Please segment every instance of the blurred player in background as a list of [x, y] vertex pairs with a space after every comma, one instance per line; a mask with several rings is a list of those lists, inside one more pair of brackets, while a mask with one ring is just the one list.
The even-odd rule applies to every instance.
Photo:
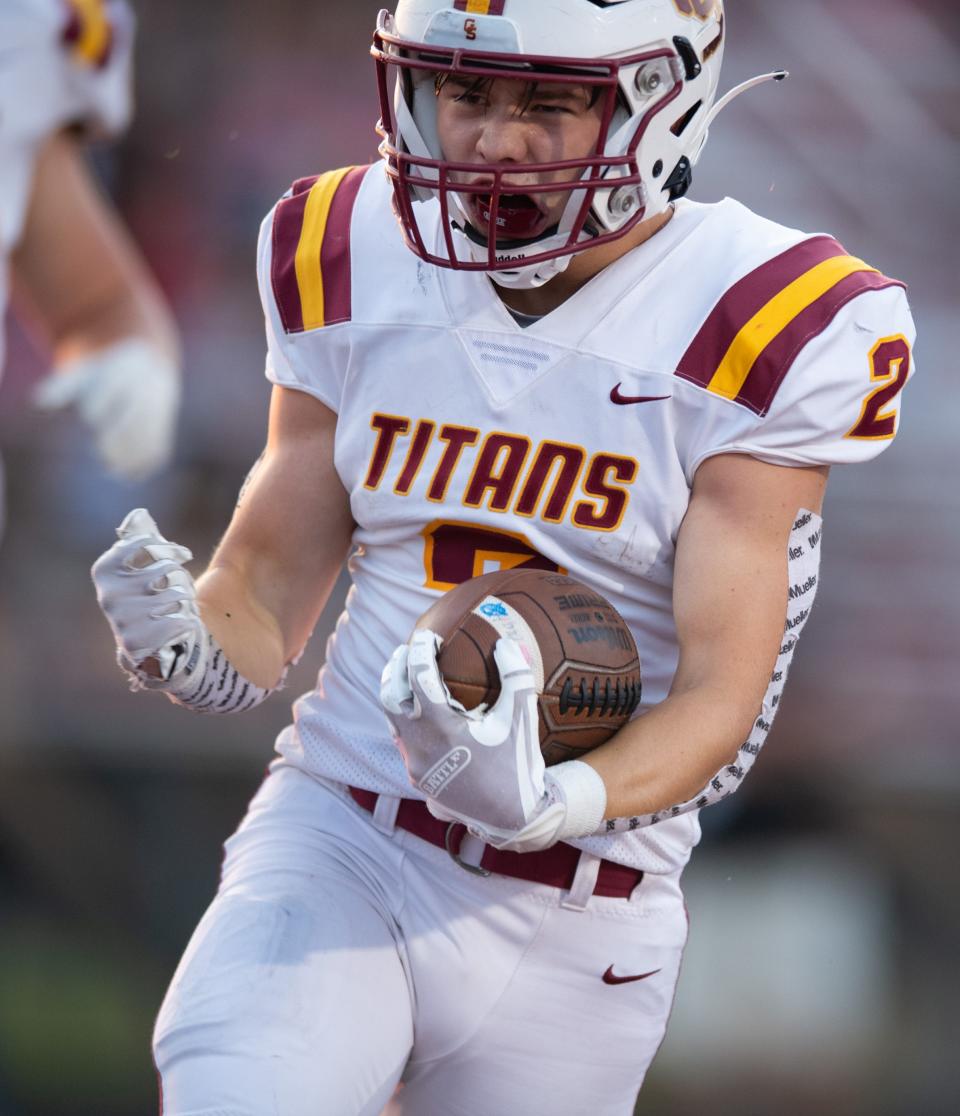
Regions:
[[[897, 432], [899, 394], [911, 370], [912, 323], [902, 289], [831, 239], [772, 224], [732, 201], [700, 206], [684, 198], [715, 114], [736, 92], [716, 101], [726, 27], [723, 4], [709, 0], [400, 0], [395, 17], [382, 12], [375, 43], [383, 118], [383, 163], [298, 181], [264, 222], [258, 259], [273, 395], [267, 445], [209, 568], [197, 584], [185, 568], [190, 551], [165, 539], [144, 509], [130, 513], [93, 576], [133, 686], [161, 691], [189, 709], [217, 713], [249, 709], [276, 688], [306, 642], [349, 550], [353, 585], [316, 689], [297, 702], [271, 773], [227, 847], [220, 891], [193, 938], [161, 1010], [154, 1041], [166, 1116], [371, 1116], [383, 1110], [415, 1116], [627, 1114], [666, 1029], [687, 931], [679, 877], [699, 836], [698, 811], [737, 789], [765, 741], [818, 583], [821, 504], [829, 466], [872, 458]], [[634, 631], [645, 674], [643, 712], [596, 751], [545, 770], [535, 736], [536, 677], [514, 641], [496, 646], [503, 691], [492, 708], [467, 712], [451, 701], [436, 668], [436, 637], [410, 630], [440, 592], [491, 567], [565, 569], [611, 598]]]
[[[5, 310], [11, 279], [15, 301], [37, 327], [52, 353], [53, 371], [40, 385], [35, 399], [42, 408], [74, 407], [89, 427], [103, 462], [110, 472], [132, 481], [147, 477], [170, 460], [180, 394], [179, 343], [170, 311], [123, 223], [91, 174], [83, 148], [84, 140], [117, 136], [131, 116], [132, 13], [121, 0], [4, 0], [0, 7], [0, 313]], [[0, 369], [4, 357], [0, 335]]]

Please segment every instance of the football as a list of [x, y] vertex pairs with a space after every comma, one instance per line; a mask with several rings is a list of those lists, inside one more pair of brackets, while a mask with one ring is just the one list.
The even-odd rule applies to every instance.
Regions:
[[517, 639], [533, 671], [539, 695], [540, 748], [548, 765], [576, 758], [603, 743], [631, 717], [641, 700], [641, 675], [638, 651], [630, 630], [615, 607], [596, 591], [568, 576], [550, 571], [526, 568], [494, 572], [466, 581], [437, 600], [418, 621], [417, 629], [429, 628], [442, 638], [437, 664], [452, 696], [468, 709], [494, 704], [500, 692], [499, 677], [493, 654], [496, 643], [503, 635]]

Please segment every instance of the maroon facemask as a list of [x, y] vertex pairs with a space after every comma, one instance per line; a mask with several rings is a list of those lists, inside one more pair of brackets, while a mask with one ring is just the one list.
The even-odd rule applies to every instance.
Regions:
[[[395, 206], [407, 244], [422, 260], [447, 268], [471, 271], [506, 271], [537, 264], [563, 256], [620, 238], [644, 219], [645, 207], [640, 203], [642, 178], [635, 154], [651, 119], [681, 94], [680, 84], [652, 107], [635, 128], [622, 155], [605, 154], [618, 99], [621, 70], [658, 59], [674, 58], [667, 47], [616, 59], [579, 59], [492, 53], [411, 43], [381, 30], [375, 34], [371, 52], [376, 62], [381, 113], [378, 129], [383, 138], [381, 152], [394, 188]], [[395, 72], [411, 115], [414, 84], [432, 75], [435, 82], [452, 75], [465, 80], [520, 79], [533, 85], [559, 83], [590, 88], [601, 107], [599, 134], [593, 151], [579, 159], [539, 164], [483, 163], [483, 181], [477, 181], [478, 164], [454, 163], [441, 158], [414, 154], [403, 141], [391, 93], [391, 69]], [[614, 231], [606, 231], [590, 217], [598, 191], [613, 189], [633, 207], [629, 218]], [[425, 242], [413, 201], [431, 197], [439, 199], [444, 244], [436, 250]], [[560, 226], [549, 227], [537, 195], [567, 193], [572, 197]], [[454, 236], [458, 229], [483, 252], [466, 255]]]

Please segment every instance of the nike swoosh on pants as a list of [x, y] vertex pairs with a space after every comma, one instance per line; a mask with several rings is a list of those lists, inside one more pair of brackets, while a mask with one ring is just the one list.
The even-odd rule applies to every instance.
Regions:
[[616, 976], [613, 971], [613, 965], [611, 965], [603, 975], [602, 979], [604, 983], [614, 985], [628, 983], [646, 979], [660, 972], [660, 969], [641, 974], [628, 976]]

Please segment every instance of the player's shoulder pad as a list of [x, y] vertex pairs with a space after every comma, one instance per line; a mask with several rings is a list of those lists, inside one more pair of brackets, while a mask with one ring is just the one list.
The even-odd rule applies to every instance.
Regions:
[[298, 333], [352, 320], [351, 225], [358, 193], [369, 166], [345, 168], [298, 180], [274, 209], [271, 220], [270, 284], [281, 324], [286, 333]]
[[676, 374], [681, 378], [740, 405], [760, 416], [767, 414], [780, 387], [800, 352], [813, 338], [823, 333], [846, 305], [863, 293], [905, 284], [885, 276], [859, 258], [849, 255], [838, 241], [827, 235], [808, 236], [756, 266], [722, 293], [679, 362]]

